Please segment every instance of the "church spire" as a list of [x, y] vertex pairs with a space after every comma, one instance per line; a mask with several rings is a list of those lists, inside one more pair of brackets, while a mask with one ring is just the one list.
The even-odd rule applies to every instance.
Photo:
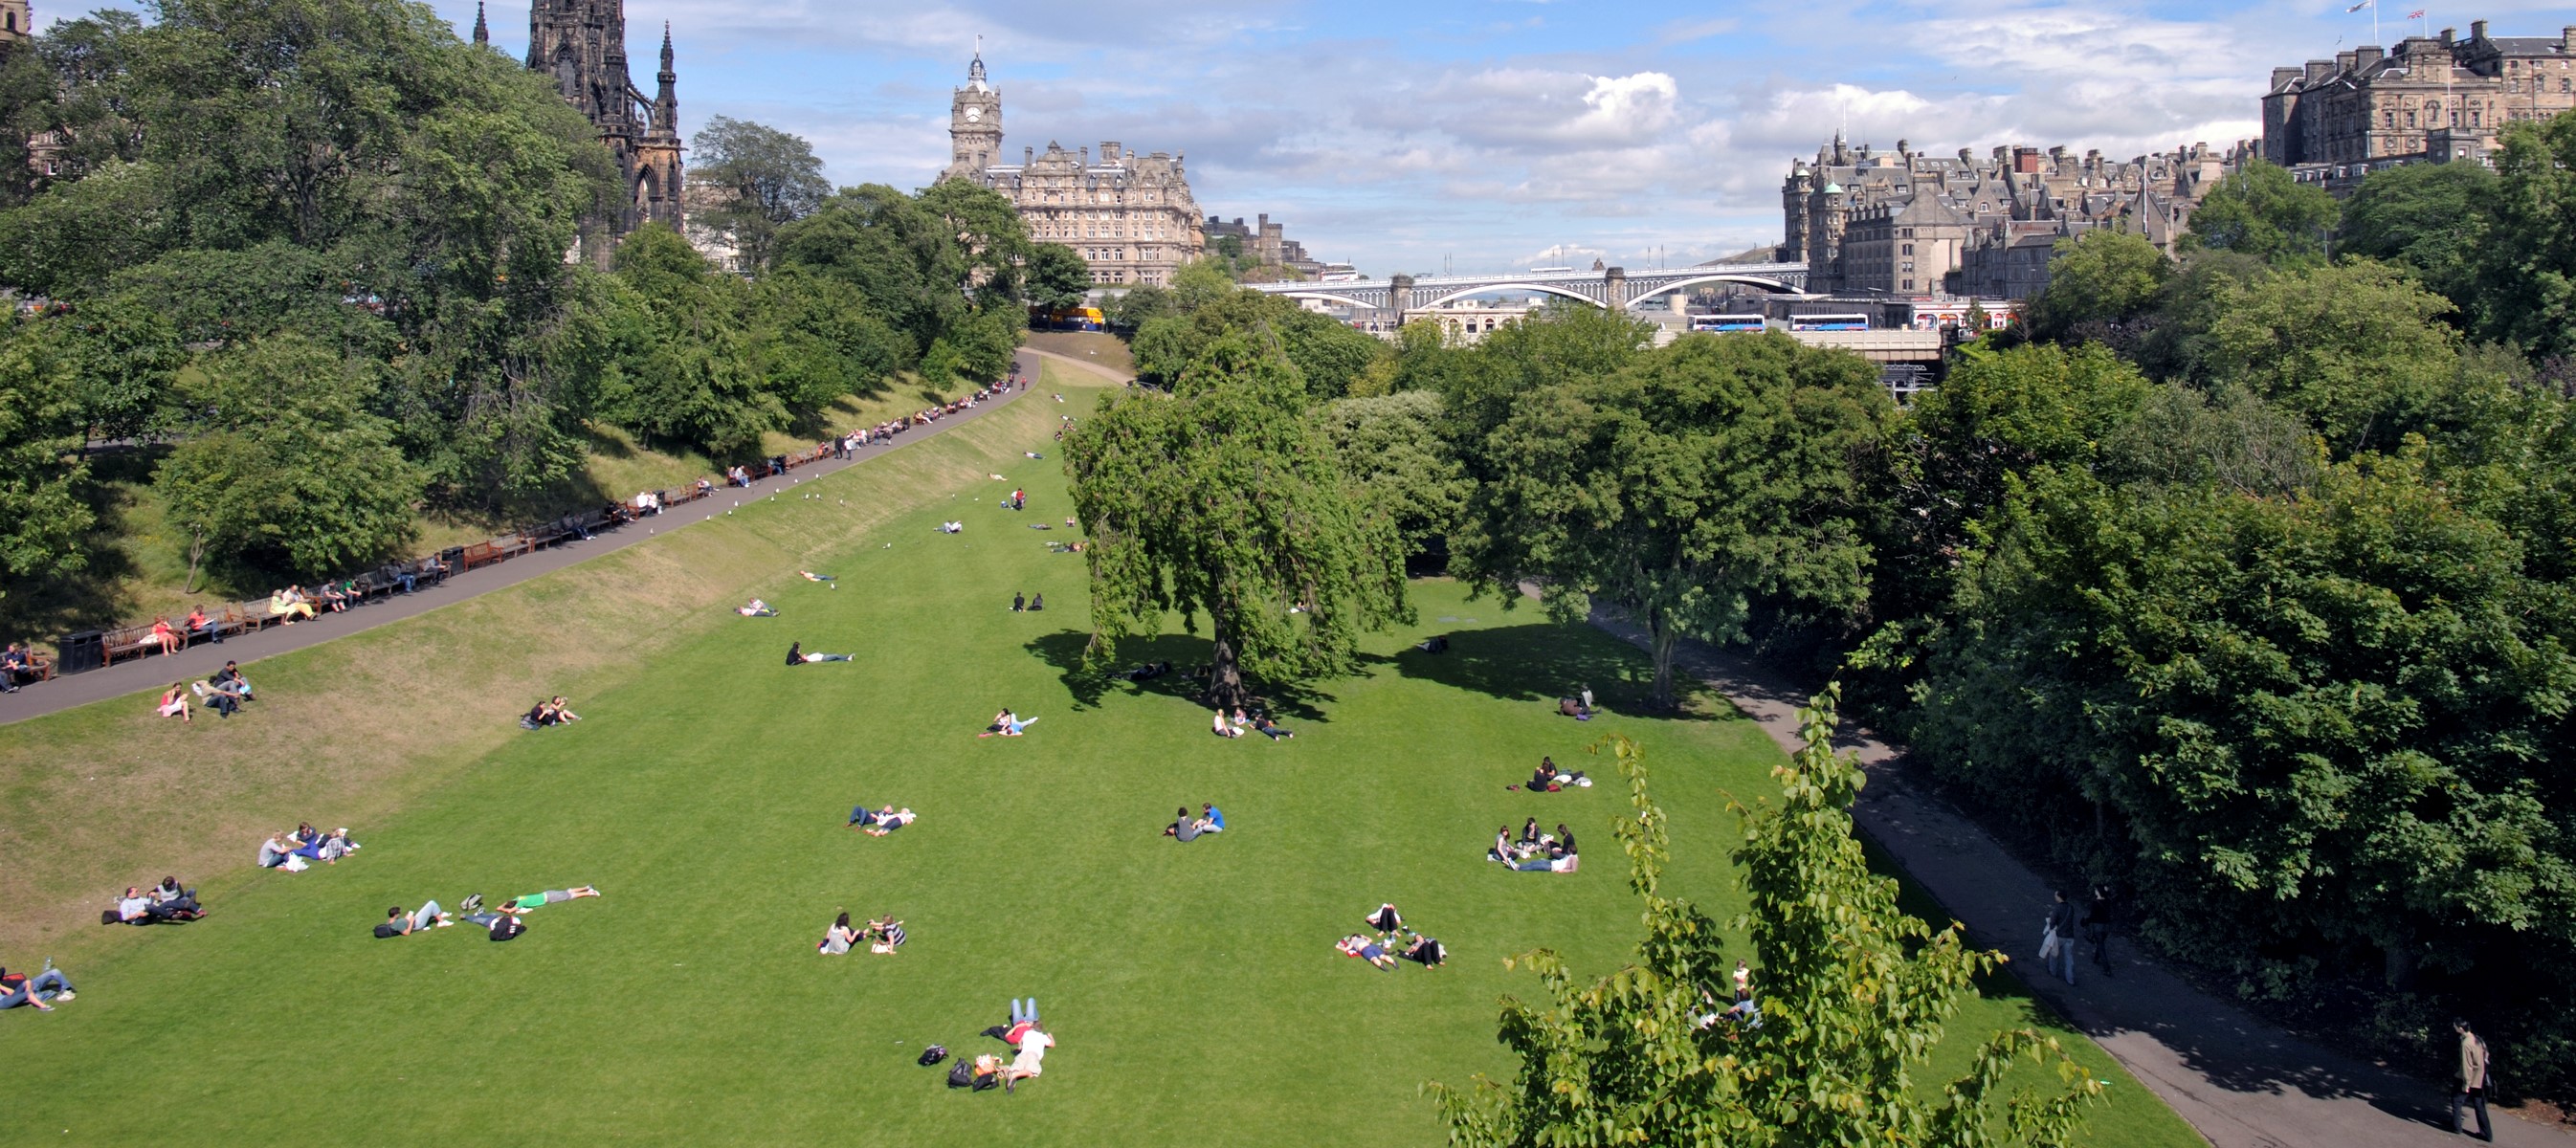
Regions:
[[974, 55], [970, 66], [968, 79], [970, 88], [977, 91], [986, 90], [988, 86], [986, 69], [980, 55], [981, 36], [977, 35]]
[[651, 130], [657, 136], [676, 138], [677, 110], [674, 53], [670, 24], [666, 21], [665, 34], [661, 48], [657, 95], [652, 107]]
[[472, 32], [472, 42], [479, 46], [489, 46], [489, 31], [484, 9], [484, 4], [478, 0], [476, 20]]

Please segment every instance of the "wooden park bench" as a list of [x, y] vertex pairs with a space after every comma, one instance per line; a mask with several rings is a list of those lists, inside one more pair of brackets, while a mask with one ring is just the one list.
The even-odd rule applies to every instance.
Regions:
[[150, 653], [160, 652], [160, 643], [148, 641], [152, 632], [151, 625], [124, 626], [107, 631], [102, 638], [102, 656], [104, 665], [114, 665], [120, 658], [145, 656]]

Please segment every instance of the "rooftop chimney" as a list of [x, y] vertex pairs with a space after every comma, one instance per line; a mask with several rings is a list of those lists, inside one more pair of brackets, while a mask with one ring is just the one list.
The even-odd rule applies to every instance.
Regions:
[[2471, 21], [2470, 30], [2470, 37], [2472, 41], [2486, 40], [2488, 22], [2483, 19]]
[[2345, 51], [2336, 53], [2335, 65], [2337, 72], [2350, 72], [2355, 67], [2357, 51]]
[[2302, 69], [2295, 67], [2275, 67], [2272, 72], [2270, 87], [2275, 90], [2279, 90], [2285, 85], [2301, 78], [2303, 74]]
[[2455, 29], [2451, 27], [2446, 27], [2441, 30], [2439, 38], [2442, 43], [2446, 45], [2452, 45], [2455, 41]]
[[2306, 81], [2313, 83], [2324, 80], [2332, 74], [2335, 66], [2334, 62], [2329, 60], [2311, 60], [2304, 63]]
[[2377, 46], [2364, 46], [2355, 50], [2355, 61], [2358, 68], [2367, 69], [2378, 63], [2384, 56], [2383, 48]]

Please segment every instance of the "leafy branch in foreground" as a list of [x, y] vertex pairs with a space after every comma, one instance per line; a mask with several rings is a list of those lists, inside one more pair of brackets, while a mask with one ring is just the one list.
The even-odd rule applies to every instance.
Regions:
[[[1870, 873], [1848, 811], [1864, 779], [1857, 764], [1832, 750], [1838, 686], [1800, 712], [1805, 746], [1774, 774], [1781, 784], [1780, 803], [1730, 804], [1744, 827], [1735, 855], [1752, 905], [1735, 926], [1748, 931], [1755, 955], [1758, 1012], [1750, 1018], [1725, 1012], [1730, 968], [1716, 921], [1660, 888], [1670, 849], [1664, 814], [1649, 796], [1641, 747], [1623, 736], [1606, 740], [1630, 784], [1635, 815], [1617, 826], [1647, 930], [1632, 964], [1582, 984], [1554, 951], [1536, 950], [1506, 962], [1539, 974], [1547, 1004], [1504, 998], [1498, 1037], [1521, 1061], [1511, 1086], [1480, 1077], [1469, 1087], [1425, 1086], [1442, 1104], [1453, 1144], [1475, 1148], [1641, 1144], [1672, 1146], [1924, 1145], [1963, 1148], [2016, 1144], [2045, 1148], [2068, 1143], [2101, 1086], [2051, 1038], [2027, 1028], [1994, 1033], [1980, 1046], [1969, 1072], [1929, 1096], [1913, 1080], [1978, 975], [2005, 958], [1965, 948], [1959, 924], [1938, 931], [1898, 909], [1896, 881]], [[2005, 1091], [2005, 1076], [2022, 1058], [2053, 1066], [2064, 1089]]]

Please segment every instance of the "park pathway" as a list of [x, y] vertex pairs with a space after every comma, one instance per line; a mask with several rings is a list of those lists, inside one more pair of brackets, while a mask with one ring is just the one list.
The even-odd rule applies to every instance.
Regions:
[[[247, 663], [407, 619], [452, 603], [511, 586], [635, 544], [653, 536], [717, 517], [746, 497], [764, 497], [782, 489], [773, 477], [746, 492], [726, 491], [617, 528], [599, 530], [590, 540], [574, 540], [510, 560], [451, 575], [443, 584], [408, 595], [399, 594], [292, 626], [276, 626], [221, 642], [197, 644], [174, 656], [146, 656], [96, 670], [29, 685], [14, 693], [0, 696], [0, 726], [98, 701], [161, 688], [171, 682], [211, 678], [227, 658]], [[1014, 391], [853, 453], [849, 460], [829, 459], [799, 468], [789, 476], [789, 486], [837, 472], [942, 433], [1030, 394]], [[1101, 367], [1024, 348], [1013, 370], [1036, 372], [1032, 357], [1045, 357], [1097, 372]]]
[[[1870, 778], [1854, 809], [1857, 824], [1966, 926], [1973, 944], [2009, 953], [2016, 976], [2118, 1060], [2219, 1148], [2427, 1148], [2464, 1142], [2450, 1133], [2444, 1085], [2424, 1082], [2305, 1041], [2187, 983], [2114, 938], [2114, 977], [2084, 962], [2076, 987], [2042, 974], [2034, 957], [2052, 886], [1927, 787], [1902, 753], [1846, 722], [1836, 741], [1858, 755]], [[1685, 641], [1677, 667], [1702, 678], [1732, 701], [1789, 753], [1802, 748], [1796, 713], [1809, 696], [1748, 656]], [[2576, 1140], [2563, 1129], [2497, 1112], [2494, 1129], [2499, 1144], [2561, 1148]], [[1613, 609], [1595, 608], [1594, 625], [1643, 648], [1646, 632]]]

